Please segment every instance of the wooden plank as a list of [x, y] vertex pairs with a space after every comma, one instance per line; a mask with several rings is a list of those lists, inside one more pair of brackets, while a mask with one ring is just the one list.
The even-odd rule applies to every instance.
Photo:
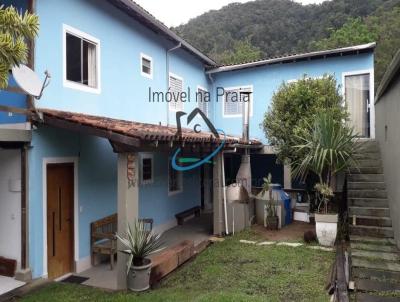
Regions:
[[108, 140], [130, 146], [139, 147], [140, 145], [140, 139], [132, 137], [122, 134], [118, 133], [108, 130], [102, 129], [92, 126], [85, 125], [74, 122], [64, 120], [44, 115], [44, 123], [51, 126], [68, 130], [105, 138], [110, 139]]
[[336, 253], [337, 275], [337, 295], [338, 301], [343, 302], [347, 302], [349, 301], [345, 271], [345, 259], [344, 248], [343, 244], [338, 244]]
[[29, 116], [33, 114], [31, 110], [22, 108], [14, 107], [10, 106], [0, 105], [0, 111], [9, 112], [18, 114], [25, 115]]

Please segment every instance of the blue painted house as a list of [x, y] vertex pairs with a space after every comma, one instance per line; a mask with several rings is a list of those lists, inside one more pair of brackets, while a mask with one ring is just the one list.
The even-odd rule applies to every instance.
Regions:
[[[251, 148], [253, 179], [262, 178], [268, 171], [274, 171], [275, 181], [290, 186], [286, 168], [277, 165], [260, 126], [274, 91], [285, 81], [295, 81], [303, 76], [318, 77], [333, 73], [342, 89], [354, 124], [362, 136], [374, 137], [374, 109], [372, 100], [374, 91], [373, 56], [374, 44], [288, 56], [237, 65], [221, 66], [182, 39], [131, 0], [61, 0], [57, 1], [3, 0], [4, 4], [31, 10], [40, 16], [40, 32], [31, 50], [29, 64], [39, 75], [49, 69], [52, 80], [39, 101], [17, 93], [11, 88], [0, 92], [0, 104], [26, 108], [34, 102], [42, 116], [29, 120], [24, 116], [6, 112], [0, 113], [0, 166], [6, 165], [11, 155], [18, 159], [11, 170], [22, 170], [21, 174], [8, 178], [9, 172], [0, 172], [0, 179], [15, 185], [15, 190], [0, 189], [7, 192], [0, 203], [0, 223], [8, 228], [0, 228], [0, 255], [18, 260], [18, 269], [31, 272], [33, 278], [44, 277], [55, 278], [70, 272], [81, 272], [91, 267], [90, 223], [118, 212], [118, 229], [123, 232], [127, 222], [137, 218], [153, 218], [156, 231], [165, 231], [177, 225], [175, 214], [197, 206], [214, 213], [211, 225], [215, 234], [224, 234], [224, 211], [222, 199], [221, 169], [224, 165], [227, 175], [235, 175], [244, 149]], [[223, 129], [228, 136], [224, 147], [228, 152], [223, 165], [220, 153], [214, 164], [183, 172], [172, 169], [170, 160], [178, 147], [187, 155], [204, 157], [222, 142], [210, 134], [202, 117], [197, 116], [188, 127], [198, 124], [193, 131], [184, 129], [181, 137], [176, 136], [176, 111], [189, 112], [199, 107], [218, 129]], [[242, 106], [229, 97], [233, 92], [250, 92], [250, 142], [242, 139]], [[6, 243], [10, 231], [18, 243], [10, 249]], [[168, 101], [168, 96], [181, 95], [181, 101]], [[123, 261], [118, 261], [119, 271], [124, 271]], [[10, 193], [17, 202], [8, 202]], [[17, 137], [10, 142], [10, 133]], [[223, 87], [223, 96], [217, 96]], [[16, 85], [11, 79], [10, 86]]]

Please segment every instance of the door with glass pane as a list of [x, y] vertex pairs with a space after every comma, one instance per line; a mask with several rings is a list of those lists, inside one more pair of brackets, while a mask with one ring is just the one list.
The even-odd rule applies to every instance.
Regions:
[[345, 76], [345, 101], [349, 112], [350, 118], [350, 125], [353, 127], [356, 134], [361, 137], [370, 137], [370, 121], [369, 117], [370, 97], [370, 74], [358, 74], [356, 75], [351, 75]]

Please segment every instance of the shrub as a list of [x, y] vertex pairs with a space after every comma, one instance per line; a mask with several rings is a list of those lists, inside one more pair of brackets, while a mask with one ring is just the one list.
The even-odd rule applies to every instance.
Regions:
[[282, 161], [288, 159], [295, 162], [298, 159], [299, 153], [294, 151], [293, 147], [300, 144], [298, 137], [303, 137], [307, 130], [308, 125], [312, 125], [317, 114], [329, 111], [331, 112], [335, 120], [340, 121], [346, 120], [348, 117], [347, 111], [343, 105], [343, 100], [334, 77], [330, 75], [326, 75], [322, 78], [316, 79], [312, 79], [304, 75], [303, 78], [293, 83], [283, 83], [273, 95], [271, 105], [265, 114], [263, 124], [263, 128], [266, 136], [270, 144], [276, 147], [278, 151], [278, 158]]

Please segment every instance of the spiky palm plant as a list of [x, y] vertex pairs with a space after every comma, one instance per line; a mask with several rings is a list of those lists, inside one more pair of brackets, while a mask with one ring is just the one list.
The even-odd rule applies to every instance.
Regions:
[[127, 274], [132, 265], [136, 266], [140, 266], [145, 264], [145, 258], [152, 254], [162, 250], [162, 243], [160, 239], [161, 234], [156, 234], [147, 229], [144, 222], [140, 220], [136, 220], [132, 228], [128, 223], [127, 232], [127, 237], [125, 238], [117, 234], [116, 236], [120, 242], [127, 248], [120, 251], [129, 256], [127, 266]]
[[[294, 163], [294, 176], [304, 180], [307, 175], [310, 171], [316, 174], [319, 178], [319, 187], [324, 188], [329, 187], [333, 192], [331, 180], [338, 173], [346, 170], [357, 165], [354, 155], [357, 149], [357, 137], [354, 133], [353, 129], [348, 126], [342, 121], [335, 120], [333, 115], [328, 112], [317, 114], [314, 124], [313, 124], [303, 137], [298, 137], [302, 144], [295, 146], [295, 150], [304, 156]], [[322, 190], [323, 200], [329, 200], [331, 194], [325, 194], [326, 190]], [[325, 212], [327, 208], [325, 204]]]
[[8, 78], [9, 70], [16, 65], [27, 62], [28, 48], [27, 42], [34, 39], [36, 37], [39, 30], [39, 21], [37, 16], [26, 11], [24, 14], [20, 14], [13, 6], [7, 7], [1, 4], [0, 9], [0, 88], [5, 88], [8, 84]]

